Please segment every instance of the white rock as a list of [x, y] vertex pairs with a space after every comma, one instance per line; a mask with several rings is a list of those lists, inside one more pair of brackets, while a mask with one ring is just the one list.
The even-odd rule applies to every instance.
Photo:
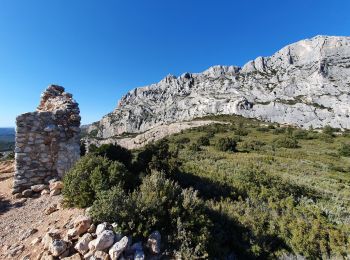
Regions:
[[158, 254], [160, 253], [161, 237], [161, 233], [160, 235], [159, 231], [154, 231], [149, 237], [147, 241], [147, 246], [152, 254]]
[[97, 137], [107, 139], [125, 133], [141, 133], [159, 126], [175, 122], [188, 121], [194, 118], [219, 114], [237, 114], [245, 117], [256, 118], [274, 122], [291, 124], [307, 128], [311, 125], [315, 128], [329, 125], [333, 127], [350, 128], [350, 121], [348, 117], [350, 110], [350, 61], [350, 37], [317, 36], [313, 38], [300, 41], [287, 46], [269, 57], [259, 57], [240, 68], [235, 66], [214, 66], [201, 73], [186, 73], [179, 77], [168, 76], [156, 84], [131, 90], [120, 100], [117, 109], [89, 127], [88, 132], [97, 131]]
[[96, 230], [96, 235], [98, 235], [102, 233], [103, 231], [107, 229], [107, 224], [105, 221], [104, 223], [98, 224]]
[[86, 233], [79, 239], [74, 248], [80, 253], [83, 255], [87, 253], [89, 249], [88, 245], [90, 244], [88, 243], [94, 239], [90, 233]]
[[129, 238], [126, 236], [124, 236], [121, 240], [117, 242], [109, 249], [109, 253], [111, 260], [117, 260], [119, 257], [127, 247], [129, 243]]
[[112, 246], [114, 241], [114, 232], [110, 230], [106, 230], [99, 234], [96, 239], [91, 241], [89, 244], [89, 249], [92, 250], [98, 250], [102, 251]]
[[68, 246], [67, 242], [64, 241], [59, 239], [55, 239], [49, 246], [49, 250], [52, 254], [54, 256], [59, 256], [66, 252]]

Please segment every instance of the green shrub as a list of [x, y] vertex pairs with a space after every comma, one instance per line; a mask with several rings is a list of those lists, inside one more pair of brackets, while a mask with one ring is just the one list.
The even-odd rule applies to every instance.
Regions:
[[168, 173], [176, 171], [178, 166], [178, 162], [176, 159], [177, 155], [177, 151], [172, 151], [169, 147], [169, 142], [167, 139], [163, 139], [155, 143], [151, 143], [146, 145], [143, 150], [138, 153], [136, 162], [134, 166], [138, 172], [148, 172], [148, 173], [152, 170], [163, 171]]
[[270, 128], [268, 127], [260, 127], [256, 128], [257, 131], [262, 132], [269, 132], [270, 130]]
[[233, 138], [225, 137], [219, 139], [216, 144], [216, 148], [221, 151], [229, 151], [234, 152], [236, 151], [237, 143]]
[[350, 157], [350, 143], [342, 143], [339, 149], [338, 148], [339, 155], [347, 157]]
[[189, 145], [188, 149], [191, 151], [198, 152], [196, 151], [201, 151], [201, 149], [200, 145], [197, 144], [197, 143], [193, 143]]
[[118, 217], [118, 223], [124, 223], [134, 215], [134, 208], [130, 200], [129, 196], [120, 185], [115, 185], [111, 189], [102, 191], [97, 194], [97, 197], [93, 204], [89, 213], [94, 220], [98, 222], [104, 222], [106, 221], [111, 223], [116, 221]]
[[208, 146], [210, 145], [210, 141], [208, 137], [206, 136], [202, 136], [198, 138], [197, 143], [199, 146]]
[[84, 156], [86, 153], [86, 146], [84, 141], [82, 139], [80, 142], [80, 156]]
[[157, 172], [153, 172], [144, 178], [139, 189], [130, 194], [126, 194], [120, 186], [116, 186], [110, 190], [101, 192], [98, 196], [91, 209], [91, 215], [95, 221], [109, 221], [118, 223], [118, 231], [136, 238], [143, 239], [147, 237], [152, 230], [159, 230], [162, 235], [165, 239], [165, 243], [176, 252], [184, 257], [207, 257], [207, 249], [209, 237], [210, 222], [204, 211], [203, 203], [198, 197], [196, 192], [190, 189], [183, 189], [176, 183], [166, 178], [164, 174]]
[[247, 129], [241, 128], [239, 128], [234, 131], [235, 135], [242, 136], [246, 136], [250, 133], [249, 132]]
[[183, 144], [190, 143], [190, 139], [187, 137], [183, 137], [176, 140], [177, 145], [178, 144]]
[[274, 143], [276, 147], [289, 148], [298, 148], [298, 142], [295, 138], [287, 136], [283, 136], [285, 137], [276, 138], [274, 141]]
[[263, 142], [258, 140], [247, 140], [242, 143], [242, 148], [249, 151], [257, 151], [261, 150], [261, 148], [265, 145], [267, 145]]
[[323, 133], [330, 136], [334, 136], [334, 133], [335, 129], [328, 125], [323, 128], [322, 133]]
[[285, 128], [276, 128], [271, 132], [276, 135], [280, 134], [284, 134], [286, 132]]
[[87, 207], [91, 205], [95, 199], [96, 194], [104, 190], [107, 190], [116, 185], [124, 186], [127, 181], [131, 178], [125, 166], [119, 162], [115, 161], [111, 161], [103, 157], [91, 155], [88, 155], [83, 157], [78, 161], [76, 163], [64, 177], [64, 185], [63, 194], [65, 203], [70, 206]]
[[297, 139], [311, 139], [308, 131], [302, 129], [298, 129], [293, 132], [293, 137]]
[[96, 148], [92, 151], [91, 152], [96, 155], [104, 157], [104, 156], [113, 161], [118, 161], [122, 163], [129, 168], [131, 165], [132, 157], [132, 153], [127, 149], [119, 145], [111, 144], [102, 144], [101, 146]]
[[334, 136], [329, 134], [321, 133], [319, 134], [318, 135], [318, 139], [319, 139], [327, 143], [333, 143], [334, 141]]

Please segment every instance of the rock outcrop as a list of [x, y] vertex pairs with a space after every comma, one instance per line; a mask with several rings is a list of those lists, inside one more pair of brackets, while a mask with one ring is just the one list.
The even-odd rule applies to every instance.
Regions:
[[20, 115], [16, 118], [16, 137], [15, 160], [14, 193], [27, 189], [34, 185], [47, 183], [54, 178], [61, 178], [64, 174], [80, 156], [80, 147], [79, 143], [80, 135], [80, 120], [78, 104], [73, 98], [71, 94], [64, 92], [64, 88], [56, 85], [51, 85], [42, 93], [40, 104], [35, 112], [27, 113]]
[[350, 37], [317, 36], [311, 39], [303, 40], [285, 47], [270, 57], [259, 57], [241, 67], [231, 66], [214, 66], [201, 73], [186, 73], [178, 77], [170, 75], [166, 77], [157, 84], [135, 89], [127, 93], [120, 101], [117, 108], [89, 127], [89, 135], [101, 138], [108, 138], [120, 135], [124, 133], [142, 133], [156, 126], [187, 120], [208, 115], [225, 114], [237, 114], [242, 116], [280, 123], [285, 123], [307, 128], [311, 126], [317, 128], [327, 125], [340, 128], [350, 128]]

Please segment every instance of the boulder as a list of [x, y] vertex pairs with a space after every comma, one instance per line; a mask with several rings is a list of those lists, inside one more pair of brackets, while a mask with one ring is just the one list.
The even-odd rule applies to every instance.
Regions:
[[105, 222], [102, 223], [97, 225], [96, 230], [96, 235], [98, 235], [102, 233], [103, 231], [107, 229], [107, 223]]
[[42, 184], [39, 184], [31, 186], [31, 190], [34, 192], [40, 192], [44, 190], [44, 189], [48, 189], [48, 185]]
[[112, 246], [114, 241], [115, 236], [113, 231], [109, 230], [106, 230], [97, 236], [97, 238], [89, 243], [89, 249], [92, 250], [98, 250], [102, 251]]
[[147, 246], [152, 254], [158, 254], [160, 253], [161, 237], [161, 233], [160, 235], [159, 231], [154, 231], [148, 238], [147, 242]]
[[63, 189], [63, 182], [61, 181], [57, 181], [50, 183], [50, 186], [49, 184], [50, 191], [55, 190], [59, 190]]
[[67, 242], [60, 239], [56, 239], [51, 242], [53, 243], [50, 243], [49, 248], [48, 247], [50, 253], [55, 257], [59, 256], [66, 252], [68, 248], [68, 244]]
[[61, 194], [61, 189], [55, 189], [51, 191], [50, 192], [50, 196], [56, 196], [60, 194]]
[[22, 196], [25, 197], [31, 197], [33, 195], [33, 191], [31, 189], [27, 189], [23, 191], [22, 192]]
[[82, 215], [80, 215], [75, 219], [73, 223], [74, 227], [73, 229], [74, 231], [74, 235], [80, 235], [86, 233], [89, 228], [90, 228], [92, 221], [90, 217]]
[[91, 224], [89, 229], [86, 231], [90, 233], [95, 233], [96, 231], [96, 225], [95, 224]]
[[126, 236], [124, 236], [121, 240], [117, 242], [109, 249], [109, 253], [111, 260], [117, 260], [119, 257], [128, 246], [129, 244], [129, 238]]
[[83, 255], [87, 253], [89, 249], [88, 245], [93, 239], [92, 235], [90, 233], [86, 233], [79, 239], [74, 248], [80, 253]]
[[43, 244], [44, 249], [49, 249], [50, 244], [52, 244], [53, 240], [61, 239], [59, 238], [61, 237], [60, 230], [56, 229], [52, 229], [46, 233], [42, 239], [41, 243]]
[[45, 189], [41, 191], [41, 195], [45, 195], [50, 194], [50, 191], [47, 189]]
[[94, 254], [95, 259], [98, 260], [109, 260], [110, 258], [108, 253], [101, 251], [95, 251]]
[[58, 204], [53, 204], [49, 206], [45, 209], [44, 213], [47, 215], [49, 215], [58, 210], [57, 205]]
[[16, 193], [12, 196], [14, 200], [15, 199], [19, 199], [23, 197], [22, 194], [23, 193]]

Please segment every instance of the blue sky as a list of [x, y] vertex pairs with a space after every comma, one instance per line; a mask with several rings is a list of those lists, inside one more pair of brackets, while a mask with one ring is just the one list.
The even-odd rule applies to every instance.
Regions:
[[252, 0], [248, 1], [220, 0], [211, 1], [199, 0], [123, 0], [30, 0], [0, 0], [0, 127], [15, 125], [15, 115], [34, 110], [38, 104], [41, 92], [51, 83], [62, 85], [71, 92], [79, 103], [84, 124], [98, 120], [105, 114], [113, 110], [121, 96], [131, 89], [159, 81], [168, 74], [180, 75], [184, 72], [200, 72], [213, 65], [242, 65], [249, 60], [259, 56], [270, 55], [287, 44], [320, 34], [327, 35], [350, 35], [350, 1], [300, 0]]

